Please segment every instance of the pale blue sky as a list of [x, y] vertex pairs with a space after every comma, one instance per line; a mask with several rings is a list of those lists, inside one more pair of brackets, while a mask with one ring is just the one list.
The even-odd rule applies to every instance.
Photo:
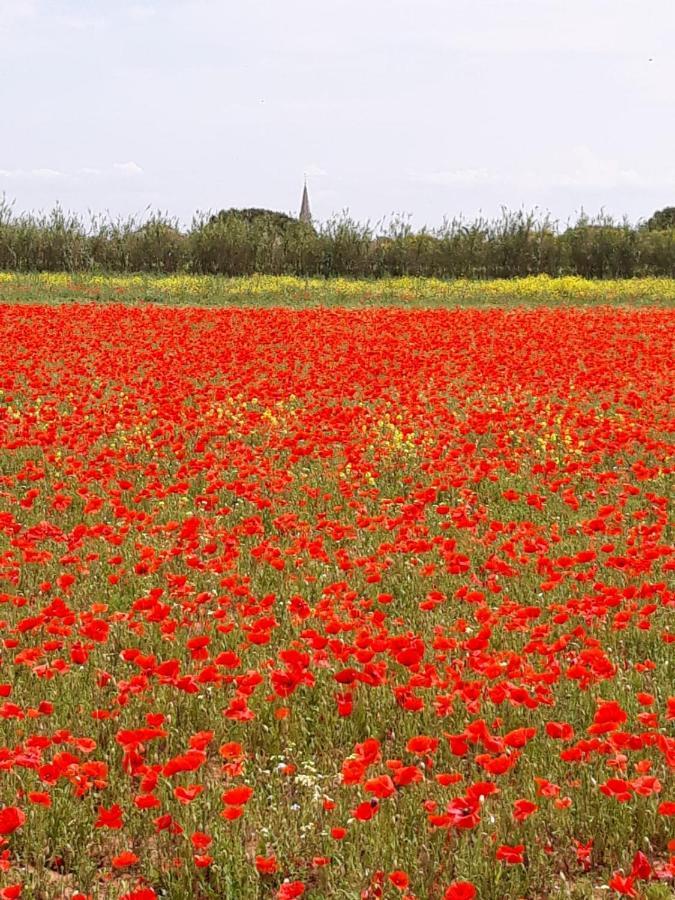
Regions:
[[271, 0], [0, 0], [0, 191], [20, 209], [45, 209], [59, 201], [68, 209], [140, 214], [150, 205], [189, 221], [195, 211], [234, 206], [263, 206], [296, 212], [306, 171], [313, 212], [319, 220], [347, 208], [357, 219], [375, 221], [394, 212], [411, 213], [413, 223], [436, 225], [446, 216], [497, 213], [501, 206], [546, 209], [563, 221], [582, 207], [637, 219], [675, 200], [675, 0]]

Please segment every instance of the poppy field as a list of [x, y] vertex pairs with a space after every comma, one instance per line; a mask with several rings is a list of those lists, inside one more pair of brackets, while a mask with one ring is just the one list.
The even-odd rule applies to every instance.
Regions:
[[401, 308], [224, 308], [83, 304], [0, 304], [0, 898], [197, 898], [383, 900], [506, 900], [522, 898], [672, 897], [675, 872], [675, 596], [672, 527], [674, 311], [665, 307]]

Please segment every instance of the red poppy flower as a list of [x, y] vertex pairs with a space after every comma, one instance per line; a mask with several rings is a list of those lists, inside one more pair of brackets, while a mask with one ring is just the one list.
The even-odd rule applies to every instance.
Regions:
[[26, 817], [24, 812], [17, 807], [9, 806], [0, 809], [0, 835], [8, 835], [16, 831], [25, 823]]
[[460, 797], [450, 802], [447, 807], [447, 812], [450, 822], [454, 827], [464, 830], [475, 828], [480, 820], [479, 812], [480, 808], [478, 799], [467, 797]]
[[396, 787], [390, 776], [386, 775], [382, 775], [368, 780], [364, 783], [364, 789], [369, 793], [380, 799], [384, 799], [390, 796], [396, 792]]
[[406, 872], [399, 870], [393, 870], [388, 877], [390, 882], [400, 890], [404, 890], [409, 884], [409, 878]]
[[631, 876], [625, 876], [619, 872], [615, 872], [609, 882], [609, 887], [620, 895], [635, 898], [639, 896], [637, 889], [635, 887], [634, 878]]
[[637, 851], [633, 859], [631, 871], [631, 876], [640, 879], [649, 879], [653, 873], [652, 867], [646, 855], [640, 851]]
[[203, 832], [194, 832], [190, 839], [193, 846], [196, 850], [204, 850], [211, 846], [213, 839], [207, 834]]
[[545, 728], [548, 735], [554, 739], [563, 740], [571, 740], [574, 736], [574, 728], [568, 723], [561, 723], [551, 721], [546, 724]]
[[454, 881], [445, 891], [444, 896], [444, 900], [474, 900], [477, 896], [477, 891], [474, 885], [468, 881]]
[[511, 846], [502, 844], [497, 848], [496, 857], [499, 860], [511, 865], [524, 863], [524, 845], [520, 844]]
[[244, 811], [244, 807], [240, 806], [226, 806], [224, 810], [221, 813], [221, 817], [229, 821], [235, 821], [243, 815]]
[[439, 744], [439, 739], [426, 736], [417, 736], [408, 740], [406, 747], [408, 751], [419, 756], [429, 755], [434, 753], [437, 749]]
[[185, 787], [177, 786], [173, 792], [175, 797], [183, 804], [187, 804], [191, 802], [204, 791], [204, 787], [201, 785], [192, 785]]
[[374, 817], [378, 812], [379, 806], [375, 800], [370, 802], [364, 802], [359, 804], [353, 812], [353, 816], [360, 821], [368, 821]]
[[17, 883], [10, 885], [8, 885], [0, 889], [0, 900], [16, 900], [21, 897], [23, 887], [23, 883]]
[[249, 800], [253, 794], [253, 789], [246, 785], [239, 785], [239, 786], [226, 790], [222, 796], [222, 802], [228, 805], [237, 806], [245, 805]]
[[112, 866], [116, 868], [126, 868], [134, 865], [139, 862], [139, 857], [134, 853], [130, 851], [126, 851], [121, 853], [112, 859]]
[[120, 830], [123, 826], [122, 809], [118, 804], [114, 804], [108, 809], [102, 806], [98, 806], [98, 817], [94, 824], [95, 828], [107, 828], [113, 830]]
[[515, 800], [514, 804], [513, 817], [515, 821], [524, 821], [538, 809], [538, 806], [533, 802], [526, 799]]
[[302, 896], [305, 892], [305, 886], [302, 882], [296, 881], [291, 882], [284, 882], [278, 890], [276, 896], [277, 900], [293, 900], [298, 897]]
[[277, 860], [275, 856], [268, 857], [256, 856], [255, 861], [255, 866], [258, 872], [262, 874], [272, 874], [276, 873], [278, 869]]

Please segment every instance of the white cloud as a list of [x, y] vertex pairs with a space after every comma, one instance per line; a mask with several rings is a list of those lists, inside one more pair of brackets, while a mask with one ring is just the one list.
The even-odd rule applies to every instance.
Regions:
[[65, 172], [49, 167], [39, 167], [31, 169], [0, 169], [0, 178], [27, 180], [59, 180], [64, 179], [73, 180], [83, 176], [89, 178], [105, 178], [110, 176], [125, 177], [136, 177], [142, 174], [144, 170], [133, 161], [123, 163], [116, 163], [105, 169], [90, 167], [83, 167], [74, 172]]
[[565, 159], [554, 160], [548, 169], [500, 170], [493, 171], [483, 168], [464, 168], [410, 173], [410, 179], [422, 184], [450, 187], [476, 187], [484, 185], [492, 185], [523, 189], [578, 188], [593, 190], [632, 188], [662, 188], [675, 185], [675, 171], [654, 171], [638, 170], [615, 159], [602, 157], [586, 146], [577, 146], [572, 149]]
[[586, 146], [574, 147], [571, 153], [572, 163], [569, 169], [558, 174], [554, 183], [562, 187], [603, 188], [633, 187], [640, 188], [664, 186], [673, 182], [673, 173], [664, 173], [639, 171], [616, 160], [603, 158], [599, 156]]
[[129, 18], [139, 21], [144, 21], [153, 17], [158, 13], [156, 7], [145, 4], [132, 4], [126, 11]]
[[304, 174], [309, 178], [319, 178], [327, 176], [328, 172], [324, 169], [318, 165], [314, 163], [307, 164], [304, 169]]
[[433, 171], [429, 172], [412, 172], [409, 177], [414, 181], [425, 184], [441, 186], [469, 186], [499, 183], [502, 179], [499, 174], [483, 168], [457, 168], [459, 169]]
[[39, 178], [45, 178], [50, 179], [66, 177], [65, 173], [51, 168], [38, 168], [31, 170], [30, 174], [34, 177]]
[[0, 31], [20, 21], [34, 17], [36, 10], [36, 5], [35, 0], [0, 0]]
[[90, 15], [86, 14], [78, 14], [58, 15], [54, 16], [53, 23], [56, 27], [61, 27], [67, 30], [78, 31], [83, 31], [93, 29], [98, 29], [104, 26], [106, 23], [105, 19], [99, 15]]
[[130, 161], [123, 163], [114, 163], [112, 168], [116, 171], [129, 176], [137, 176], [143, 174], [143, 169], [136, 163], [132, 161]]
[[[578, 6], [576, 15], [570, 14], [570, 0], [503, 0], [487, 3], [476, 3], [472, 0], [459, 0], [460, 13], [456, 12], [454, 28], [438, 29], [428, 35], [448, 47], [473, 53], [506, 55], [523, 54], [579, 53], [615, 57], [636, 55], [645, 61], [659, 50], [666, 51], [674, 20], [673, 4], [659, 3], [644, 4], [634, 0], [594, 0]], [[579, 24], [583, 14], [583, 25]]]
[[4, 169], [0, 169], [0, 177], [16, 179], [47, 179], [52, 180], [67, 177], [64, 173], [54, 169], [48, 168], [36, 168], [31, 170], [17, 169], [10, 170]]

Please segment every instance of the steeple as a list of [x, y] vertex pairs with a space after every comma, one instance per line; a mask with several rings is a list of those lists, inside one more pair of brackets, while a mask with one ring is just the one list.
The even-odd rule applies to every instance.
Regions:
[[305, 179], [300, 211], [299, 216], [299, 221], [311, 224], [311, 215], [308, 194], [306, 177]]

